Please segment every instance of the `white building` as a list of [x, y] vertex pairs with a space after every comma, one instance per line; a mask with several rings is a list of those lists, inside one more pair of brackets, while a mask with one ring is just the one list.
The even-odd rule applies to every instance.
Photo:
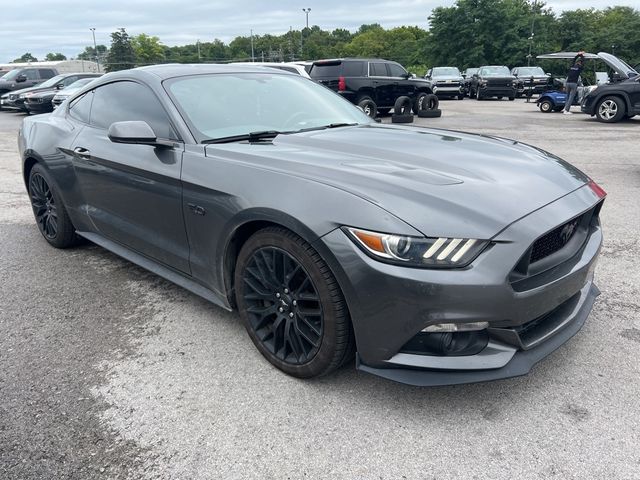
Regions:
[[[61, 61], [24, 62], [18, 63], [12, 63], [0, 64], [0, 70], [6, 71], [17, 68], [32, 67], [46, 67], [55, 68], [60, 74], [65, 73], [76, 73], [85, 72], [98, 73], [98, 65], [95, 61], [77, 60], [63, 60]], [[99, 72], [103, 72], [102, 66]]]

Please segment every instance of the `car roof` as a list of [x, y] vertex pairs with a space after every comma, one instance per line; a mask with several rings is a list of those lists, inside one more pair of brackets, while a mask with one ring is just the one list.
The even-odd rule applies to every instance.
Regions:
[[395, 61], [379, 58], [365, 58], [347, 57], [342, 58], [338, 58], [326, 59], [317, 60], [313, 62], [314, 65], [318, 64], [335, 62], [352, 61], [383, 62], [400, 63]]
[[181, 76], [204, 74], [235, 73], [264, 73], [266, 72], [287, 75], [294, 75], [293, 73], [262, 66], [230, 64], [163, 64], [159, 65], [151, 65], [109, 74], [111, 79], [118, 77], [117, 73], [126, 73], [126, 76], [136, 76], [140, 73], [145, 73], [152, 74], [164, 80], [169, 78]]

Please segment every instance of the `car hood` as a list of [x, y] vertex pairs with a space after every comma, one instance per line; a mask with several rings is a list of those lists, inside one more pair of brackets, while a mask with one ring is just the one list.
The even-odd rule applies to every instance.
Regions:
[[[589, 53], [584, 53], [584, 59], [600, 59], [619, 75], [622, 79], [631, 78], [637, 76], [639, 72], [634, 68], [631, 67], [617, 57], [606, 52], [598, 52], [597, 54]], [[537, 58], [542, 59], [559, 59], [572, 60], [579, 52], [558, 52], [548, 54], [538, 55]]]
[[489, 239], [515, 221], [584, 185], [589, 179], [581, 172], [560, 159], [535, 148], [509, 140], [442, 130], [384, 125], [366, 125], [278, 136], [272, 143], [260, 144], [239, 143], [206, 145], [206, 156], [224, 158], [314, 180], [354, 194], [378, 205], [428, 236]]
[[9, 93], [16, 95], [33, 92], [39, 92], [43, 91], [52, 90], [52, 88], [50, 87], [43, 87], [45, 88], [34, 86], [36, 87], [31, 87], [18, 90], [15, 90]]

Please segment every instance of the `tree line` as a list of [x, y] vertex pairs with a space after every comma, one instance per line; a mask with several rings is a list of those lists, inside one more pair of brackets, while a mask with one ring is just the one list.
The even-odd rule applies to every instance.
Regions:
[[407, 26], [386, 29], [377, 24], [362, 25], [355, 33], [341, 28], [332, 31], [322, 30], [319, 26], [289, 31], [281, 35], [238, 36], [228, 43], [218, 39], [177, 46], [165, 46], [157, 36], [142, 34], [131, 36], [123, 28], [111, 33], [111, 46], [87, 46], [77, 59], [98, 60], [110, 71], [157, 63], [195, 63], [204, 62], [309, 60], [337, 57], [377, 57], [398, 61], [414, 73], [423, 74], [428, 67], [451, 65], [463, 68], [492, 64], [513, 66], [526, 65], [531, 55], [531, 64], [536, 64], [535, 55], [557, 51], [606, 51], [622, 58], [632, 65], [640, 64], [640, 11], [627, 6], [614, 6], [603, 9], [584, 9], [570, 10], [557, 14], [540, 0], [457, 0], [453, 6], [435, 8], [428, 18], [429, 29]]

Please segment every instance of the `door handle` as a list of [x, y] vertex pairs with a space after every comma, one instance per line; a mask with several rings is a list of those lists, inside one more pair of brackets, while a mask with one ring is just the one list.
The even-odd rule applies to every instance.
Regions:
[[91, 154], [89, 150], [85, 148], [81, 147], [75, 147], [73, 151], [76, 156], [83, 159], [87, 159], [87, 160], [91, 158]]

